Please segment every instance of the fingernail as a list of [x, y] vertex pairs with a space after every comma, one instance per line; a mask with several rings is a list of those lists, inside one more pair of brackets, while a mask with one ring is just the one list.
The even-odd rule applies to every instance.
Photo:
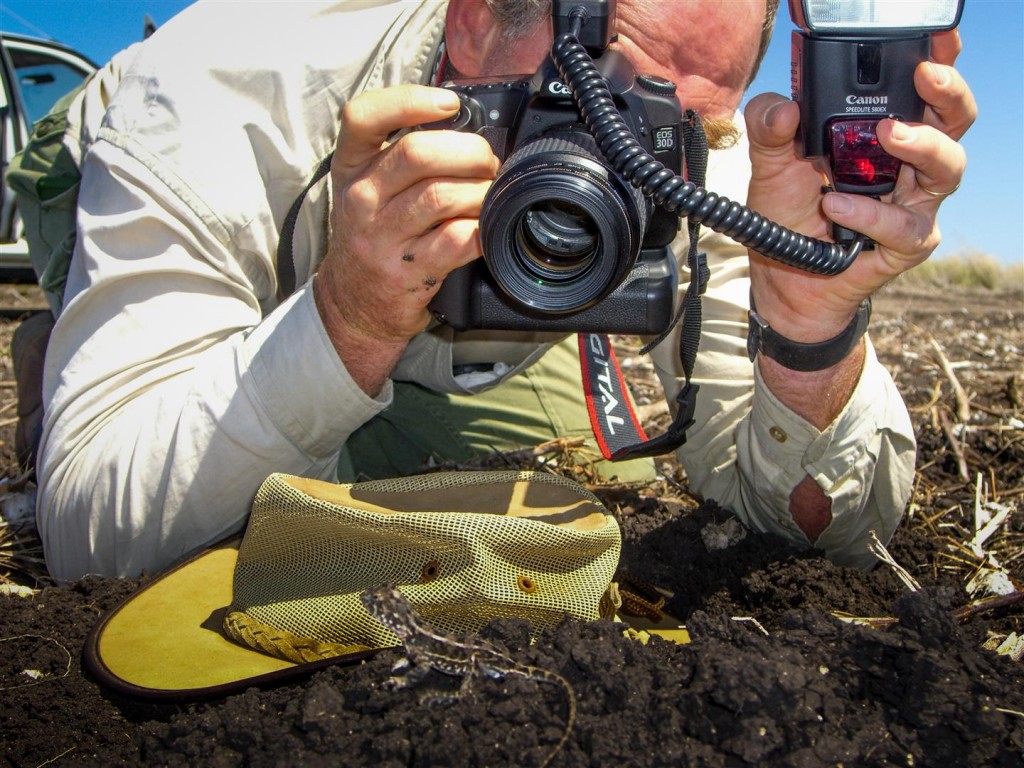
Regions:
[[437, 88], [432, 91], [433, 98], [436, 108], [449, 112], [455, 111], [460, 108], [460, 102], [457, 93], [451, 90], [442, 88]]
[[784, 102], [780, 102], [771, 106], [764, 114], [764, 123], [766, 127], [772, 128], [778, 113], [784, 106]]
[[837, 193], [832, 193], [827, 196], [826, 200], [830, 214], [835, 214], [844, 215], [850, 213], [853, 209], [851, 200], [845, 195]]
[[897, 119], [891, 122], [891, 137], [897, 141], [908, 141], [911, 137], [911, 133], [908, 127]]

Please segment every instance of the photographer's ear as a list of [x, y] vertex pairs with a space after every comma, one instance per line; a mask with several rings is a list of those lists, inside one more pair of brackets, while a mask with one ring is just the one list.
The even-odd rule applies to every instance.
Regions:
[[494, 44], [501, 34], [494, 16], [484, 0], [450, 0], [447, 11], [445, 35], [448, 55], [453, 67], [463, 77], [480, 77], [486, 73], [485, 63]]

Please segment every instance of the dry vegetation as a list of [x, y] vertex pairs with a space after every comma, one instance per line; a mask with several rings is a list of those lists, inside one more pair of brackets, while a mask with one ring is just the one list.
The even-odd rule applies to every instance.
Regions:
[[[909, 406], [919, 440], [917, 480], [906, 523], [946, 542], [949, 553], [928, 567], [964, 569], [966, 579], [996, 564], [1024, 584], [1024, 523], [1021, 510], [1024, 494], [1024, 264], [1006, 268], [985, 254], [969, 253], [924, 264], [900, 279], [877, 296], [871, 334], [880, 357], [891, 371]], [[13, 455], [13, 432], [17, 409], [9, 340], [19, 317], [44, 305], [34, 287], [6, 284], [0, 288], [0, 302], [5, 316], [0, 323], [0, 494], [5, 519], [0, 518], [0, 581], [34, 584], [46, 582], [41, 550], [33, 532], [29, 507], [32, 487], [20, 473]], [[649, 366], [627, 340], [620, 340], [618, 351], [651, 432], [659, 431], [667, 417]], [[559, 443], [517, 456], [500, 457], [499, 464], [531, 462], [544, 455], [546, 464], [587, 483], [587, 453]], [[658, 491], [687, 498], [684, 473], [670, 460], [663, 462], [667, 485]]]
[[[669, 587], [668, 597], [638, 589], [652, 607], [685, 618], [694, 642], [685, 646], [633, 643], [612, 625], [565, 622], [530, 646], [520, 628], [500, 624], [491, 635], [518, 657], [567, 677], [581, 702], [576, 723], [555, 764], [678, 765], [1019, 765], [1024, 751], [1024, 602], [1024, 279], [997, 278], [995, 289], [950, 285], [930, 276], [925, 283], [901, 280], [877, 298], [871, 334], [877, 349], [908, 403], [919, 445], [916, 481], [906, 520], [888, 548], [875, 548], [884, 565], [869, 574], [844, 569], [765, 536], [743, 535], [723, 512], [688, 495], [682, 469], [670, 458], [659, 462], [664, 478], [646, 488], [602, 484], [594, 490], [614, 512], [623, 530], [622, 570], [643, 583]], [[386, 691], [382, 684], [398, 654], [391, 650], [359, 667], [330, 667], [304, 681], [187, 707], [158, 707], [113, 696], [82, 671], [78, 656], [90, 625], [136, 586], [132, 580], [86, 579], [67, 588], [33, 590], [47, 582], [28, 513], [25, 524], [0, 530], [0, 595], [0, 687], [8, 703], [0, 708], [0, 764], [124, 764], [537, 765], [565, 727], [541, 685], [482, 682], [464, 702], [427, 710], [414, 692]], [[1, 505], [9, 512], [27, 489], [10, 463], [14, 407], [7, 323], [0, 323], [0, 453], [8, 469]], [[557, 442], [532, 450], [492, 456], [490, 465], [545, 466], [589, 483], [588, 454], [577, 445]], [[665, 418], [649, 364], [626, 339], [617, 348], [653, 432]]]
[[922, 287], [956, 290], [961, 289], [982, 289], [1013, 292], [1015, 286], [1018, 297], [1024, 289], [1024, 261], [1015, 265], [1005, 265], [989, 255], [978, 251], [966, 251], [941, 259], [929, 260], [899, 278], [898, 285], [905, 288]]

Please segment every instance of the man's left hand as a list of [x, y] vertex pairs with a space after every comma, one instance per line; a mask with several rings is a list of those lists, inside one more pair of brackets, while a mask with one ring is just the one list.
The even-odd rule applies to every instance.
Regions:
[[799, 120], [799, 105], [772, 93], [753, 98], [745, 114], [750, 141], [753, 172], [747, 203], [754, 210], [805, 235], [827, 239], [830, 220], [875, 240], [875, 250], [862, 252], [845, 273], [832, 277], [807, 274], [751, 252], [751, 279], [757, 308], [775, 330], [794, 341], [817, 342], [833, 337], [848, 325], [861, 302], [896, 276], [927, 259], [941, 239], [935, 216], [943, 199], [957, 189], [966, 165], [965, 153], [958, 142], [977, 117], [977, 106], [970, 90], [953, 65], [961, 47], [957, 30], [933, 35], [932, 61], [921, 63], [915, 73], [915, 86], [927, 105], [922, 124], [911, 124], [885, 119], [878, 123], [877, 134], [884, 149], [904, 163], [893, 193], [880, 201], [869, 197], [832, 192], [822, 197], [823, 176], [812, 163], [797, 156], [794, 141]]

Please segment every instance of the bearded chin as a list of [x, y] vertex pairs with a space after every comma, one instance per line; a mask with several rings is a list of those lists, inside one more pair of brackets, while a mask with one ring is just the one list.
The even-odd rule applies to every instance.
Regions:
[[732, 118], [700, 117], [707, 138], [709, 149], [717, 150], [730, 148], [736, 145], [740, 136], [740, 132]]

